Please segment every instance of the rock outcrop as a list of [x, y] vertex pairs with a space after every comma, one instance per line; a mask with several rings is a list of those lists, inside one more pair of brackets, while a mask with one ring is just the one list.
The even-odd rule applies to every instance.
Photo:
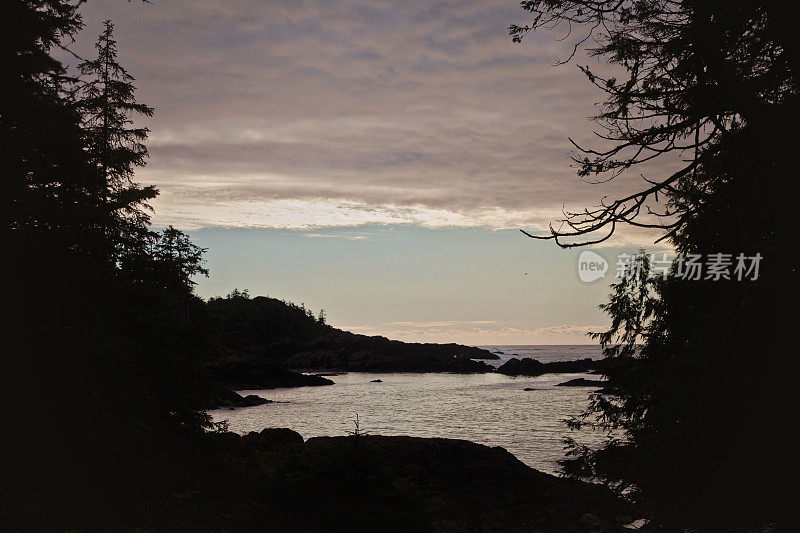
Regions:
[[214, 381], [231, 389], [242, 390], [270, 389], [274, 388], [331, 385], [334, 381], [318, 375], [307, 375], [274, 365], [253, 361], [235, 361], [209, 366], [205, 369]]
[[576, 378], [557, 384], [557, 386], [570, 387], [601, 387], [606, 386], [608, 382], [604, 380], [594, 380], [583, 378]]
[[284, 363], [291, 368], [323, 370], [377, 372], [442, 372], [471, 373], [490, 372], [494, 370], [492, 366], [474, 359], [497, 359], [495, 355], [483, 349], [454, 344], [425, 344], [394, 341], [381, 337], [368, 337], [356, 335], [328, 339], [311, 344], [303, 350], [293, 354]]
[[590, 358], [571, 361], [563, 361], [544, 363], [532, 358], [521, 358], [523, 359], [512, 358], [498, 368], [496, 372], [513, 376], [519, 375], [530, 376], [537, 376], [550, 373], [575, 373], [588, 372], [596, 367], [596, 362]]
[[301, 436], [287, 429], [269, 429], [238, 438], [230, 434], [209, 436], [226, 442], [241, 464], [252, 462], [269, 475], [251, 471], [249, 485], [256, 488], [251, 503], [247, 492], [236, 503], [241, 509], [248, 509], [247, 523], [237, 523], [246, 517], [232, 512], [222, 529], [247, 529], [247, 525], [271, 524], [290, 531], [341, 531], [358, 530], [458, 532], [465, 531], [622, 531], [623, 516], [630, 514], [627, 505], [601, 486], [560, 478], [534, 470], [521, 462], [503, 448], [486, 446], [462, 440], [395, 436], [315, 437], [303, 442]]

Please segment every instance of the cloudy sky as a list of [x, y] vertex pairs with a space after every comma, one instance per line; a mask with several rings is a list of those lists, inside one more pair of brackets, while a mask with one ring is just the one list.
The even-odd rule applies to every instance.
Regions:
[[[208, 251], [211, 278], [198, 281], [202, 296], [224, 293], [236, 287], [325, 308], [333, 325], [410, 340], [451, 340], [468, 343], [586, 343], [585, 332], [607, 322], [595, 308], [607, 292], [607, 279], [588, 285], [577, 280], [576, 253], [559, 250], [552, 243], [527, 240], [515, 228], [541, 229], [559, 216], [563, 205], [579, 208], [596, 204], [602, 196], [630, 191], [642, 182], [637, 174], [601, 186], [581, 182], [570, 169], [568, 136], [581, 143], [592, 143], [592, 115], [600, 98], [574, 64], [554, 68], [553, 61], [565, 56], [569, 40], [557, 31], [513, 44], [507, 34], [508, 24], [524, 22], [525, 16], [514, 0], [448, 1], [277, 1], [155, 0], [150, 4], [92, 0], [84, 10], [86, 29], [73, 49], [88, 55], [103, 18], [115, 21], [122, 64], [136, 77], [137, 99], [156, 108], [150, 126], [150, 163], [137, 174], [140, 182], [159, 186], [154, 223], [187, 229]], [[611, 262], [619, 250], [653, 242], [651, 235], [622, 234], [604, 250]]]

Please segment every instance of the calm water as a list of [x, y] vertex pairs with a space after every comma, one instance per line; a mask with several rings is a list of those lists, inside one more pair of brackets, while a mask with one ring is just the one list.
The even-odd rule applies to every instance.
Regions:
[[[289, 427], [305, 437], [344, 435], [353, 428], [353, 419], [358, 413], [362, 428], [373, 434], [457, 438], [505, 448], [527, 464], [542, 471], [556, 473], [556, 461], [563, 457], [562, 438], [568, 434], [579, 441], [590, 445], [599, 443], [605, 436], [599, 432], [570, 432], [561, 421], [586, 406], [590, 388], [555, 387], [558, 383], [577, 377], [598, 378], [587, 374], [553, 374], [536, 377], [510, 377], [498, 374], [463, 375], [438, 373], [418, 374], [348, 373], [330, 377], [336, 383], [332, 386], [246, 391], [279, 402], [285, 402], [232, 410], [211, 411], [215, 421], [228, 420], [232, 431], [243, 433], [269, 427]], [[525, 356], [535, 357], [542, 361], [565, 360], [599, 356], [598, 348], [579, 346], [492, 346], [492, 351], [504, 351], [503, 358]], [[371, 383], [379, 378], [382, 383]]]
[[501, 365], [510, 358], [520, 358], [529, 357], [545, 363], [557, 361], [577, 360], [589, 357], [595, 359], [603, 358], [599, 345], [488, 345], [478, 346], [498, 355], [500, 360], [485, 361], [496, 367]]

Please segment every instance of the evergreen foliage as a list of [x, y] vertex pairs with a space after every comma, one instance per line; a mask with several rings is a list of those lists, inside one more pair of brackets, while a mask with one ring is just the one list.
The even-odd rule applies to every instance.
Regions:
[[[613, 320], [610, 330], [595, 335], [611, 358], [635, 354], [637, 364], [609, 366], [615, 394], [594, 394], [589, 410], [570, 422], [574, 428], [587, 423], [613, 430], [606, 445], [594, 451], [569, 441], [564, 473], [604, 481], [636, 501], [652, 527], [670, 530], [759, 527], [780, 521], [791, 506], [780, 481], [785, 459], [775, 452], [773, 436], [789, 417], [791, 383], [783, 369], [794, 351], [790, 312], [800, 294], [796, 272], [800, 239], [793, 221], [798, 193], [791, 137], [783, 129], [798, 119], [797, 5], [767, 0], [754, 2], [531, 0], [520, 5], [532, 15], [530, 23], [509, 28], [516, 42], [531, 30], [560, 28], [570, 31], [575, 48], [568, 51], [566, 62], [585, 44], [591, 54], [615, 65], [623, 77], [603, 77], [592, 68], [580, 67], [606, 98], [598, 118], [604, 149], [579, 148], [574, 158], [582, 179], [607, 180], [654, 159], [667, 160], [678, 169], [646, 180], [640, 192], [567, 216], [562, 227], [543, 237], [566, 247], [605, 241], [622, 225], [659, 229], [661, 239], [671, 242], [678, 253], [763, 255], [762, 273], [757, 281], [686, 279], [676, 276], [677, 263], [668, 279], [637, 277], [613, 285], [609, 302], [601, 307]], [[646, 255], [636, 259], [647, 270]]]

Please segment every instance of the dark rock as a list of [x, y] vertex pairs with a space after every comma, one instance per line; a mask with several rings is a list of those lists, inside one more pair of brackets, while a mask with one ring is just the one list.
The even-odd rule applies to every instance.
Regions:
[[529, 387], [527, 387], [522, 390], [527, 391], [532, 391], [537, 390], [537, 389]]
[[[605, 530], [616, 530], [617, 516], [626, 514], [627, 506], [604, 487], [556, 477], [528, 467], [503, 448], [485, 446], [463, 440], [366, 435], [358, 437], [316, 437], [308, 439], [302, 449], [302, 455], [292, 463], [312, 472], [304, 477], [327, 490], [309, 496], [336, 511], [329, 513], [317, 510], [328, 519], [338, 519], [349, 510], [367, 505], [376, 516], [404, 518], [409, 517], [423, 522], [407, 530], [467, 531], [588, 531], [598, 521]], [[344, 490], [329, 490], [332, 485], [336, 487], [357, 487], [359, 497], [355, 499]], [[582, 517], [592, 513], [591, 525], [582, 526]], [[330, 464], [349, 465], [345, 468], [332, 469]], [[326, 524], [329, 530], [339, 530], [338, 525]], [[293, 479], [303, 479], [303, 475], [293, 472]], [[295, 489], [295, 494], [307, 494], [304, 489]]]
[[595, 367], [595, 363], [591, 358], [587, 358], [573, 361], [562, 361], [546, 363], [542, 363], [536, 359], [528, 358], [519, 359], [512, 358], [498, 368], [496, 371], [502, 374], [516, 376], [514, 375], [536, 376], [551, 373], [578, 373], [587, 372]]
[[227, 408], [231, 409], [241, 407], [245, 407], [272, 403], [272, 401], [256, 395], [250, 395], [244, 397], [238, 393], [223, 386], [212, 383], [209, 387], [202, 399], [198, 399], [197, 409], [201, 410], [221, 408]]
[[520, 359], [512, 358], [495, 370], [499, 373], [509, 375], [528, 375], [535, 376], [543, 374], [544, 365], [537, 360], [529, 358]]
[[376, 380], [371, 380], [372, 383], [380, 383], [384, 382], [380, 379], [374, 379]]
[[606, 385], [608, 381], [600, 380], [592, 380], [584, 378], [575, 378], [558, 384], [557, 386], [576, 387], [594, 387]]
[[299, 433], [287, 428], [266, 428], [258, 432], [251, 432], [242, 437], [246, 444], [261, 449], [284, 449], [303, 445], [304, 441], [303, 437]]
[[[528, 467], [502, 448], [485, 446], [463, 440], [365, 435], [357, 437], [316, 437], [304, 442], [300, 435], [286, 428], [271, 428], [241, 436], [228, 432], [200, 434], [189, 451], [203, 449], [189, 483], [180, 486], [173, 499], [162, 503], [170, 514], [182, 513], [171, 529], [181, 529], [223, 531], [275, 530], [316, 532], [376, 530], [387, 531], [489, 532], [622, 531], [619, 517], [632, 514], [631, 506], [604, 487], [545, 474]], [[598, 518], [600, 526], [595, 519], [582, 518], [589, 513]]]
[[252, 361], [238, 361], [219, 364], [205, 368], [214, 381], [232, 389], [265, 389], [289, 387], [332, 385], [333, 381], [318, 375], [307, 375], [274, 365]]
[[483, 349], [455, 344], [431, 344], [407, 343], [387, 339], [383, 337], [368, 337], [361, 335], [344, 334], [311, 344], [302, 351], [293, 354], [286, 361], [287, 366], [293, 368], [323, 370], [367, 372], [442, 372], [469, 373], [492, 372], [494, 368], [484, 362], [475, 359], [497, 359], [497, 356]]
[[256, 395], [251, 394], [244, 397], [242, 402], [242, 406], [254, 406], [261, 405], [269, 403], [273, 403], [272, 401], [261, 397]]
[[594, 514], [590, 513], [586, 513], [580, 517], [580, 524], [587, 527], [594, 528], [601, 526], [602, 523], [599, 517]]

